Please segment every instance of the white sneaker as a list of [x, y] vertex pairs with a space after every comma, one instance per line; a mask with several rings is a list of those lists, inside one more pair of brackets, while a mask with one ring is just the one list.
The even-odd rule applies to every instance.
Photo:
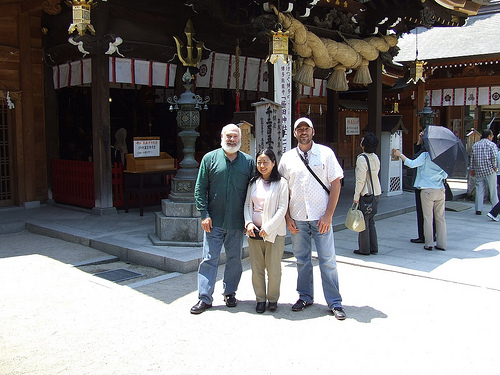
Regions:
[[497, 222], [500, 221], [500, 219], [498, 217], [494, 216], [490, 213], [487, 213], [487, 217], [488, 217], [492, 220]]

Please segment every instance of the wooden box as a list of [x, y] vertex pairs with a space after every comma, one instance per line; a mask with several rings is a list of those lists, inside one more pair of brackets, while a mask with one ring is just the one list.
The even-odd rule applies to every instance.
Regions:
[[175, 170], [175, 166], [174, 159], [170, 155], [165, 152], [160, 152], [160, 157], [148, 157], [134, 158], [133, 154], [130, 153], [126, 155], [126, 172], [143, 172], [154, 171], [171, 170]]

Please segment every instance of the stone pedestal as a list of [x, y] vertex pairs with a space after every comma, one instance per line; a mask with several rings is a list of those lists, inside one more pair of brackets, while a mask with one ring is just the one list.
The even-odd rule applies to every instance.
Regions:
[[159, 246], [163, 245], [172, 246], [203, 246], [203, 231], [201, 227], [201, 220], [199, 211], [197, 211], [194, 203], [180, 202], [174, 202], [169, 199], [164, 199], [162, 202], [162, 212], [157, 212], [155, 219], [155, 233], [149, 236], [153, 244]]
[[162, 201], [162, 213], [156, 213], [155, 233], [149, 236], [154, 245], [187, 246], [185, 247], [202, 246], [203, 242], [203, 233], [200, 215], [195, 206], [194, 190], [198, 173], [198, 163], [195, 159], [195, 142], [199, 134], [195, 129], [200, 125], [200, 111], [209, 100], [208, 96], [204, 99], [191, 91], [192, 83], [192, 76], [189, 69], [183, 76], [184, 86], [186, 90], [179, 98], [175, 96], [166, 100], [171, 104], [171, 110], [178, 109], [177, 118], [178, 126], [183, 130], [178, 134], [183, 144], [183, 157], [176, 175], [172, 180], [172, 186], [169, 198]]

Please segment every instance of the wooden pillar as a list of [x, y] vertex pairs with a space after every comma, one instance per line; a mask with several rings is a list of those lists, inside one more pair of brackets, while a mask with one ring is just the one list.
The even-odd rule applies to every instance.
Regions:
[[22, 138], [18, 144], [22, 146], [22, 157], [19, 161], [19, 169], [23, 170], [23, 178], [19, 179], [20, 186], [18, 199], [19, 203], [23, 203], [36, 200], [36, 176], [35, 133], [34, 112], [33, 114], [34, 103], [32, 85], [33, 87], [33, 78], [31, 48], [30, 19], [29, 14], [25, 13], [21, 13], [19, 5], [19, 16], [18, 20], [20, 65], [19, 71], [20, 81], [20, 87], [22, 94]]
[[327, 89], [327, 111], [326, 120], [327, 124], [326, 129], [326, 141], [334, 143], [338, 142], [339, 124], [339, 97], [338, 92], [333, 90]]
[[[381, 128], [382, 106], [382, 63], [380, 57], [375, 60], [370, 62], [369, 67], [372, 83], [368, 85], [368, 93], [369, 97], [368, 104], [368, 129], [376, 134], [377, 138], [381, 140]], [[380, 141], [376, 151], [380, 156]]]
[[109, 7], [107, 2], [100, 2], [98, 7], [93, 10], [95, 17], [93, 17], [97, 47], [92, 57], [92, 124], [93, 146], [94, 175], [95, 191], [95, 206], [92, 212], [99, 215], [116, 213], [116, 209], [113, 207], [112, 190], [112, 176], [110, 124], [109, 87], [109, 57], [104, 54], [106, 46], [103, 45], [102, 38], [107, 31], [109, 16]]

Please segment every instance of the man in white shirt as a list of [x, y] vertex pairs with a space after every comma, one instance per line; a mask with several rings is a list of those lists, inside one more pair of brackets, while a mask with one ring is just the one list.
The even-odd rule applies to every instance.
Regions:
[[[279, 173], [288, 181], [290, 193], [289, 209], [286, 218], [287, 226], [291, 233], [293, 251], [296, 258], [298, 271], [297, 288], [299, 299], [292, 307], [292, 311], [300, 311], [313, 304], [314, 299], [313, 276], [313, 269], [311, 253], [311, 237], [314, 239], [318, 255], [324, 295], [330, 309], [338, 320], [344, 320], [346, 315], [342, 305], [342, 300], [339, 289], [332, 224], [332, 218], [339, 199], [343, 171], [333, 151], [328, 147], [314, 143], [312, 139], [314, 135], [314, 126], [310, 119], [304, 117], [298, 119], [294, 125], [294, 135], [298, 142], [298, 146], [288, 151], [282, 156], [279, 167]], [[306, 165], [317, 175], [316, 179]]]

